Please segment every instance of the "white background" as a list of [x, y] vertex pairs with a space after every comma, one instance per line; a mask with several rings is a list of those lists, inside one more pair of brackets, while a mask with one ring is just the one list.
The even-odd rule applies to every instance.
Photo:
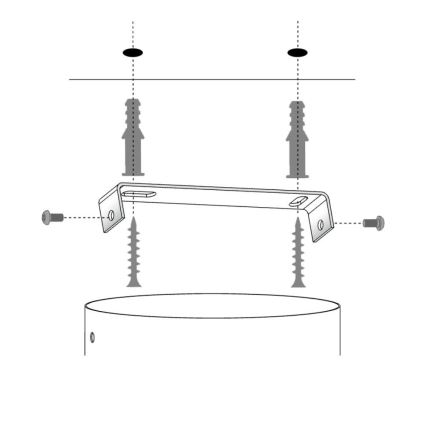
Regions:
[[[419, 1], [157, 1], [3, 2], [0, 20], [1, 66], [0, 70], [1, 204], [1, 280], [0, 423], [6, 425], [172, 425], [401, 425], [424, 425], [425, 335], [424, 223], [424, 11]], [[97, 199], [122, 179], [123, 159], [124, 103], [131, 93], [129, 82], [70, 82], [68, 78], [129, 78], [131, 61], [120, 53], [131, 44], [131, 20], [135, 20], [135, 45], [145, 52], [136, 62], [136, 77], [227, 77], [242, 78], [295, 77], [295, 60], [285, 54], [296, 42], [296, 21], [300, 19], [300, 44], [310, 52], [301, 62], [301, 78], [356, 78], [356, 82], [301, 82], [301, 98], [306, 105], [307, 169], [310, 179], [302, 181], [302, 189], [323, 190], [330, 195], [335, 221], [358, 221], [381, 214], [387, 222], [383, 232], [342, 224], [317, 244], [311, 244], [305, 221], [305, 290], [292, 292], [291, 242], [294, 217], [277, 212], [159, 206], [136, 207], [141, 241], [141, 280], [143, 292], [192, 291], [234, 291], [275, 292], [327, 298], [342, 303], [343, 356], [325, 360], [310, 354], [301, 360], [258, 360], [255, 353], [228, 364], [225, 348], [182, 369], [168, 353], [147, 365], [131, 355], [106, 354], [104, 359], [83, 358], [83, 304], [92, 299], [129, 294], [127, 287], [127, 223], [104, 235], [97, 220], [71, 220], [45, 227], [40, 216], [45, 208], [72, 216], [98, 216]], [[289, 103], [295, 98], [295, 82], [136, 82], [136, 96], [142, 101], [143, 161], [146, 182], [292, 189], [296, 183], [286, 179], [288, 160]]]

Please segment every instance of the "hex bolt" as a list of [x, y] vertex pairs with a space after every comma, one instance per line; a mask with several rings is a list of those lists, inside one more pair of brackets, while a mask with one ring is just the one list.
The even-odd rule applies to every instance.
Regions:
[[384, 228], [385, 222], [383, 217], [378, 215], [376, 219], [364, 219], [363, 222], [363, 227], [370, 228], [375, 228], [379, 231], [380, 231]]
[[45, 210], [42, 214], [42, 221], [45, 225], [49, 225], [52, 222], [62, 222], [64, 219], [64, 215], [60, 213], [50, 213], [50, 211], [49, 210]]

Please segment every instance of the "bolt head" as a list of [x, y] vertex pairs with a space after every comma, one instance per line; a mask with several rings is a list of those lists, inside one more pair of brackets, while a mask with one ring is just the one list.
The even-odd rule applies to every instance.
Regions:
[[42, 214], [42, 221], [45, 225], [49, 225], [51, 221], [51, 214], [49, 210], [45, 210]]
[[377, 216], [376, 221], [377, 219], [377, 224], [376, 229], [379, 231], [383, 230], [384, 226], [385, 226], [385, 222], [383, 217], [381, 216]]

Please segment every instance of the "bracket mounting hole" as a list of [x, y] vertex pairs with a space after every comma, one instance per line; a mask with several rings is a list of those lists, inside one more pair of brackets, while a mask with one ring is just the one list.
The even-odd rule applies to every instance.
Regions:
[[324, 228], [324, 222], [321, 218], [317, 223], [317, 226], [320, 231], [322, 231]]
[[109, 220], [112, 221], [114, 220], [115, 215], [113, 210], [110, 210], [107, 217], [108, 217]]
[[90, 342], [93, 343], [95, 342], [95, 336], [94, 332], [91, 332], [90, 335]]
[[304, 202], [308, 200], [308, 197], [304, 196], [299, 196], [290, 202], [289, 205], [291, 207], [297, 207], [304, 203]]

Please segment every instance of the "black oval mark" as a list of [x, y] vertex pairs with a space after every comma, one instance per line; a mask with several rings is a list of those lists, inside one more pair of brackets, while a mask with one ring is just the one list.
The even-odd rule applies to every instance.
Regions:
[[307, 50], [300, 48], [295, 48], [291, 49], [287, 52], [288, 54], [289, 55], [293, 57], [302, 57], [307, 55]]
[[125, 50], [124, 49], [123, 53], [125, 56], [130, 57], [138, 57], [142, 55], [143, 53], [143, 51], [139, 49], [135, 48], [129, 48]]

